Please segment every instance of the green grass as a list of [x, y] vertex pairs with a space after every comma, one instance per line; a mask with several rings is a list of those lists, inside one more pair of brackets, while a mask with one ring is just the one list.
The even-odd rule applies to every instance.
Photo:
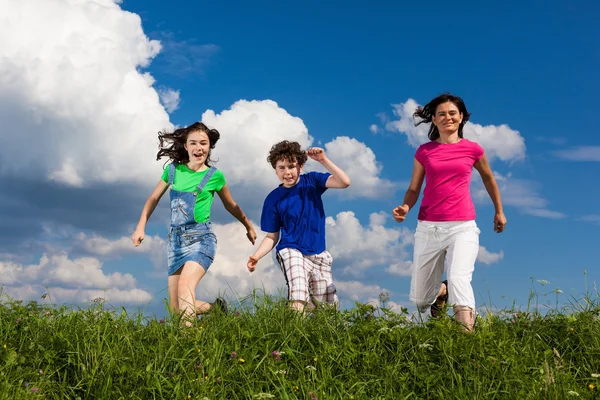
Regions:
[[0, 399], [258, 399], [552, 399], [596, 398], [600, 377], [600, 308], [596, 302], [588, 300], [573, 303], [569, 310], [552, 310], [545, 313], [509, 310], [486, 315], [478, 319], [476, 333], [464, 334], [450, 317], [418, 324], [403, 315], [361, 304], [342, 312], [324, 309], [304, 318], [289, 310], [282, 301], [265, 296], [245, 298], [238, 310], [227, 315], [216, 313], [202, 317], [195, 328], [181, 329], [176, 318], [162, 322], [139, 315], [130, 316], [122, 309], [111, 309], [100, 301], [86, 309], [60, 308], [8, 300], [0, 304]]

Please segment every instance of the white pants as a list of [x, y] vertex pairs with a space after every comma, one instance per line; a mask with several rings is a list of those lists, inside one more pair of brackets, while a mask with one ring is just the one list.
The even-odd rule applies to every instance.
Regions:
[[425, 312], [435, 301], [441, 285], [444, 268], [444, 261], [446, 261], [449, 300], [449, 304], [455, 306], [467, 306], [475, 311], [475, 301], [471, 281], [475, 263], [479, 249], [479, 235], [480, 231], [474, 221], [465, 221], [437, 222], [419, 221], [415, 233], [414, 255], [412, 267], [412, 275], [410, 293], [410, 300], [415, 303], [421, 312]]

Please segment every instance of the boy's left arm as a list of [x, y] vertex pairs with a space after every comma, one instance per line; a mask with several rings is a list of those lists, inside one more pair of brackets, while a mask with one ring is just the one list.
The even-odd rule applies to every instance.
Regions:
[[326, 188], [341, 188], [341, 189], [349, 187], [351, 182], [350, 179], [346, 173], [329, 159], [327, 157], [324, 150], [322, 148], [314, 147], [306, 151], [307, 155], [312, 159], [322, 164], [332, 175], [327, 179], [326, 184]]

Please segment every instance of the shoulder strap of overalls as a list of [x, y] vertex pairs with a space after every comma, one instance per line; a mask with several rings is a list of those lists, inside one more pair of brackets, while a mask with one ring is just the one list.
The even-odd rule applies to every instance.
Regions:
[[210, 167], [206, 173], [206, 174], [200, 183], [197, 187], [197, 189], [200, 193], [201, 192], [209, 181], [210, 179], [217, 170], [215, 167]]
[[174, 181], [174, 177], [176, 168], [176, 166], [175, 162], [174, 162], [170, 164], [169, 169], [168, 181], [168, 185], [172, 185]]

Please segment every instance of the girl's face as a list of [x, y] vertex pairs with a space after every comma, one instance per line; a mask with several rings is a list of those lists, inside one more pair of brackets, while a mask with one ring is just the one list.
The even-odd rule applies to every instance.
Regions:
[[186, 142], [184, 146], [188, 153], [190, 163], [195, 164], [203, 164], [206, 160], [209, 154], [210, 146], [210, 142], [207, 133], [200, 131], [194, 131], [187, 136]]
[[437, 106], [435, 113], [432, 119], [432, 121], [440, 133], [441, 134], [449, 135], [458, 132], [459, 126], [463, 119], [463, 115], [454, 103], [449, 101], [450, 102], [443, 103]]

